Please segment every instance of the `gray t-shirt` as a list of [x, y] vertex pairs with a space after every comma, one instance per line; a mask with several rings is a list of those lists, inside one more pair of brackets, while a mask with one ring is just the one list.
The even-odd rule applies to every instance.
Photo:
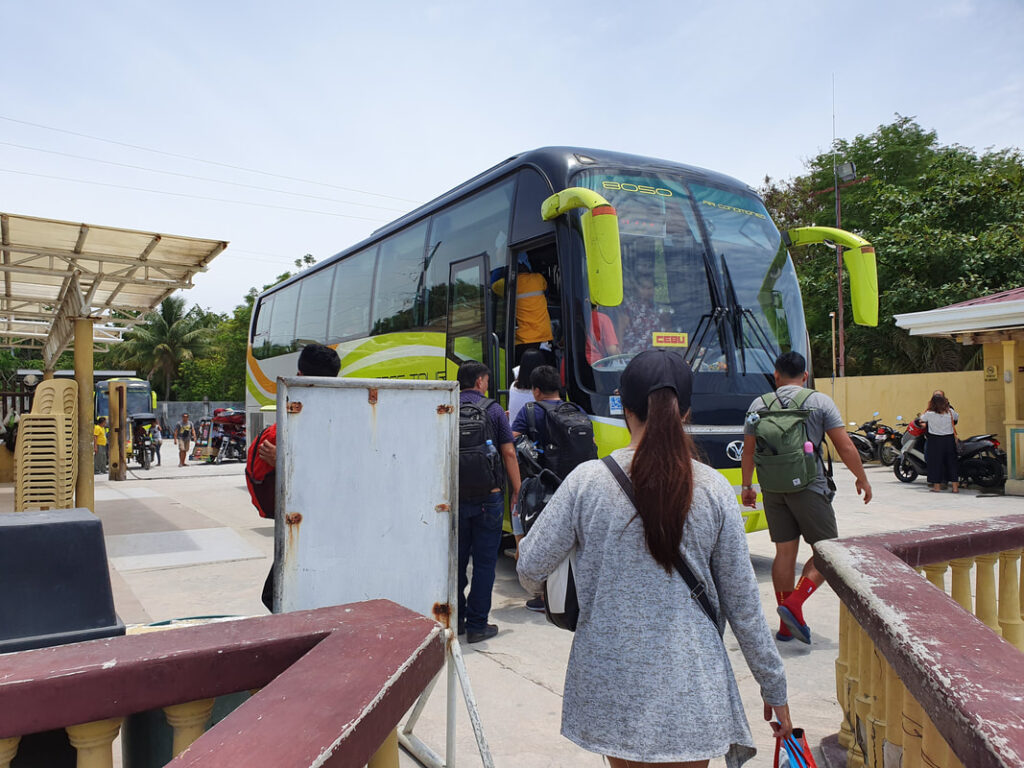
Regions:
[[[811, 411], [806, 422], [808, 440], [816, 446], [821, 444], [827, 431], [843, 425], [841, 414], [832, 399], [820, 392], [814, 392], [805, 401], [803, 407]], [[819, 450], [818, 459], [818, 476], [807, 488], [830, 498], [832, 494], [825, 479], [824, 461]], [[803, 387], [791, 384], [779, 387], [775, 393], [787, 408], [793, 399]], [[753, 401], [748, 409], [748, 413], [753, 413], [766, 407], [762, 396]], [[744, 427], [744, 435], [755, 435], [755, 427], [745, 420]]]

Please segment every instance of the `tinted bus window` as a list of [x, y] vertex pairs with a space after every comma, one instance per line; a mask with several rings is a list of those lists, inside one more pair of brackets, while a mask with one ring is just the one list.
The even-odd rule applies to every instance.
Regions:
[[508, 239], [513, 183], [509, 180], [462, 203], [456, 205], [434, 216], [432, 220], [428, 253], [427, 283], [425, 295], [427, 326], [432, 330], [445, 331], [449, 267], [451, 263], [468, 257], [487, 254], [490, 268], [507, 265]]
[[300, 283], [295, 283], [274, 294], [275, 300], [274, 311], [272, 317], [269, 338], [270, 346], [274, 354], [282, 354], [294, 350], [296, 312], [300, 287]]
[[328, 331], [328, 344], [348, 339], [367, 335], [370, 327], [370, 298], [372, 291], [377, 249], [373, 248], [348, 257], [337, 265], [330, 308], [330, 319]]
[[272, 353], [270, 347], [270, 329], [274, 300], [274, 296], [268, 296], [263, 299], [256, 309], [257, 313], [252, 342], [253, 355], [258, 359], [269, 357]]
[[332, 266], [308, 276], [302, 282], [298, 305], [295, 337], [300, 344], [315, 343], [323, 343], [326, 337], [328, 310], [335, 270]]
[[424, 245], [428, 225], [424, 222], [410, 229], [391, 236], [380, 245], [374, 294], [372, 335], [410, 329], [418, 326], [417, 307], [417, 298], [423, 284]]
[[544, 200], [552, 194], [552, 190], [538, 171], [528, 168], [518, 173], [518, 188], [516, 194], [515, 214], [512, 229], [513, 235], [510, 239], [512, 243], [518, 243], [555, 233], [555, 221], [543, 221], [541, 214], [541, 206]]

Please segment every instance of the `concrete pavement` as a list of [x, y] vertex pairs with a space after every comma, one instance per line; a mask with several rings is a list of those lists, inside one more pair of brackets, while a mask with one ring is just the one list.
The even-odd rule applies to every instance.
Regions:
[[[273, 522], [260, 519], [250, 505], [241, 464], [173, 466], [169, 464], [146, 472], [134, 469], [124, 483], [98, 479], [96, 490], [97, 515], [103, 520], [117, 611], [128, 625], [192, 616], [264, 614], [259, 595], [273, 552]], [[462, 648], [485, 731], [496, 766], [599, 766], [602, 758], [583, 751], [559, 735], [562, 684], [572, 636], [547, 624], [542, 614], [528, 612], [510, 558], [500, 558], [491, 619], [501, 627], [497, 638]], [[969, 489], [958, 495], [929, 493], [922, 479], [909, 486], [898, 482], [888, 468], [868, 467], [876, 499], [866, 507], [855, 495], [852, 476], [841, 466], [836, 467], [839, 492], [836, 503], [841, 535], [849, 536], [1018, 513], [1024, 509], [1021, 498], [983, 495]], [[804, 610], [814, 638], [810, 647], [794, 641], [779, 645], [789, 677], [790, 702], [795, 724], [805, 728], [812, 745], [836, 731], [841, 713], [835, 699], [834, 663], [837, 651], [838, 599], [826, 586], [813, 596]], [[773, 744], [768, 726], [762, 722], [758, 689], [730, 632], [725, 638], [759, 751], [753, 765], [770, 765]], [[765, 531], [747, 537], [766, 612], [774, 627], [774, 597], [769, 574], [773, 549]], [[444, 748], [444, 684], [439, 684], [415, 731], [438, 753]], [[460, 765], [479, 765], [466, 708], [458, 702], [458, 753]], [[13, 488], [0, 485], [0, 509], [13, 508]], [[403, 754], [403, 766], [416, 764]]]

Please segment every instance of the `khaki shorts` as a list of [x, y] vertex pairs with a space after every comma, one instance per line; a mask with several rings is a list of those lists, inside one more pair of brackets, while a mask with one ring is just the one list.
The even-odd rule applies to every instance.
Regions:
[[763, 496], [763, 504], [771, 540], [777, 543], [792, 541], [802, 537], [810, 545], [822, 540], [836, 538], [838, 534], [835, 514], [830, 502], [826, 497], [812, 490], [804, 490], [799, 492], [788, 494], [765, 492]]

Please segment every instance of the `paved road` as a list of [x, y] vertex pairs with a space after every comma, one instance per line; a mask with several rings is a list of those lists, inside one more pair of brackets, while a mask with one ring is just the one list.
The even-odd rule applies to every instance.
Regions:
[[[157, 468], [132, 473], [126, 482], [97, 481], [97, 511], [104, 524], [117, 610], [127, 624], [191, 616], [263, 614], [259, 593], [273, 554], [273, 523], [259, 518], [249, 503], [241, 464]], [[502, 629], [494, 640], [462, 648], [496, 766], [600, 766], [601, 759], [579, 749], [559, 735], [562, 682], [572, 636], [545, 623], [543, 615], [527, 612], [511, 559], [499, 561], [492, 618]], [[1024, 512], [1024, 499], [963, 492], [958, 495], [929, 493], [922, 480], [910, 485], [899, 484], [887, 468], [868, 469], [876, 499], [866, 507], [854, 494], [852, 476], [839, 465], [837, 509], [841, 534], [854, 535]], [[838, 601], [825, 587], [810, 599], [805, 613], [812, 628], [813, 645], [779, 644], [788, 672], [792, 710], [796, 724], [804, 727], [812, 744], [838, 729], [839, 709], [835, 699], [834, 665], [837, 649]], [[759, 692], [730, 633], [726, 639], [760, 753], [753, 765], [770, 765], [771, 738], [768, 727], [760, 721]], [[769, 571], [773, 549], [765, 531], [748, 536], [752, 561], [760, 583], [765, 607], [775, 611]], [[439, 685], [415, 732], [439, 752], [444, 746], [444, 685]], [[461, 765], [479, 765], [465, 707], [458, 702], [458, 746]], [[12, 509], [12, 487], [0, 485], [0, 508]], [[403, 765], [415, 765], [405, 755]]]

